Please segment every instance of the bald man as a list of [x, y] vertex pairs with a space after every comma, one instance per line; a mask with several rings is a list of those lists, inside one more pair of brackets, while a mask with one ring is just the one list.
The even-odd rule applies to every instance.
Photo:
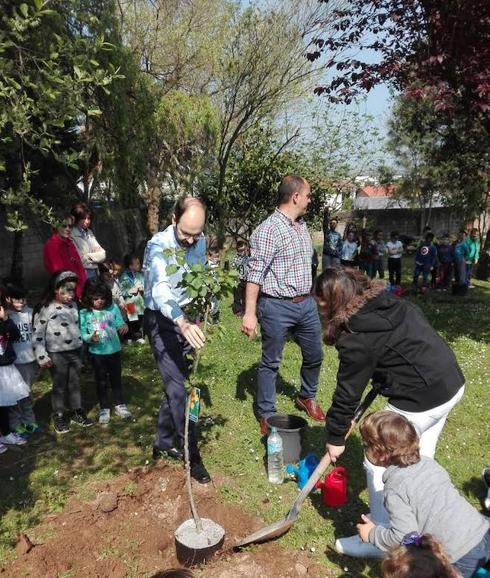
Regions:
[[[204, 346], [205, 336], [193, 319], [188, 319], [183, 309], [190, 299], [186, 292], [178, 286], [188, 266], [206, 263], [206, 241], [203, 232], [205, 224], [205, 205], [201, 200], [193, 197], [180, 197], [175, 205], [171, 224], [165, 230], [154, 235], [146, 247], [143, 267], [145, 279], [144, 287], [145, 299], [144, 328], [150, 340], [152, 350], [165, 387], [160, 409], [153, 455], [154, 459], [165, 457], [183, 460], [186, 397], [185, 381], [188, 375], [189, 366], [187, 356], [193, 350]], [[192, 421], [189, 425], [189, 446], [192, 477], [201, 483], [207, 483], [211, 480], [199, 454], [195, 425]], [[184, 250], [186, 263], [173, 274], [167, 275], [167, 265], [177, 264], [174, 256], [168, 257], [164, 255], [165, 249]]]

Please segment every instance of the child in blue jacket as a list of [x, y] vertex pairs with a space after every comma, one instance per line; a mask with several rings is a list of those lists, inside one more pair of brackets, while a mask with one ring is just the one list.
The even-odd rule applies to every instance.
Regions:
[[424, 240], [419, 247], [415, 256], [415, 266], [413, 280], [413, 286], [414, 292], [417, 292], [419, 275], [422, 274], [423, 280], [423, 288], [426, 289], [429, 287], [429, 276], [437, 261], [437, 249], [433, 243], [434, 235], [433, 233], [427, 233]]

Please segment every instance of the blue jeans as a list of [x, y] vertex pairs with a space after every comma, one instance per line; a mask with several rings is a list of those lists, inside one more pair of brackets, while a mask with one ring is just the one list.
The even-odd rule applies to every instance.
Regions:
[[421, 273], [422, 274], [423, 280], [423, 287], [429, 287], [430, 267], [423, 265], [416, 264], [415, 267], [413, 279], [413, 286], [416, 288], [418, 284], [418, 280]]
[[453, 564], [462, 576], [464, 578], [471, 578], [480, 566], [484, 566], [490, 559], [490, 530], [477, 545], [466, 554], [455, 562]]
[[276, 385], [277, 375], [282, 356], [284, 345], [289, 331], [301, 349], [303, 359], [300, 374], [301, 380], [300, 397], [307, 399], [315, 398], [318, 386], [319, 376], [323, 355], [321, 336], [321, 326], [317, 306], [313, 297], [309, 296], [303, 301], [299, 303], [262, 296], [259, 300], [257, 311], [258, 319], [261, 327], [262, 345], [262, 359], [258, 369], [256, 402], [255, 406], [256, 414], [261, 417], [266, 417], [275, 413]]

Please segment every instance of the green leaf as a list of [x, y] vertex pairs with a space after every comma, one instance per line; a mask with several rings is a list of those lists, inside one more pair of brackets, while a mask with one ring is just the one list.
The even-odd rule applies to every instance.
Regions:
[[34, 5], [37, 12], [38, 12], [42, 9], [43, 5], [43, 0], [33, 0]]
[[20, 12], [21, 12], [24, 17], [24, 18], [28, 18], [29, 14], [29, 9], [27, 5], [28, 4], [22, 3], [19, 7]]
[[191, 283], [191, 285], [194, 289], [199, 290], [203, 284], [203, 282], [201, 278], [197, 277], [196, 279], [195, 277]]
[[179, 266], [176, 264], [169, 264], [166, 268], [166, 272], [169, 276], [174, 274], [179, 270]]

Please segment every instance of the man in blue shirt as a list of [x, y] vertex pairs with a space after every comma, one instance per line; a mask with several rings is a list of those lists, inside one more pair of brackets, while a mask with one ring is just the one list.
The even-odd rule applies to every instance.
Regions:
[[[183, 456], [186, 396], [185, 382], [189, 369], [187, 356], [193, 349], [203, 348], [205, 336], [193, 319], [188, 319], [185, 313], [185, 305], [191, 300], [186, 292], [177, 286], [186, 270], [195, 263], [206, 263], [206, 242], [203, 232], [205, 224], [205, 206], [201, 200], [193, 197], [180, 197], [175, 206], [171, 225], [153, 236], [146, 246], [143, 266], [145, 303], [144, 324], [145, 332], [149, 337], [152, 350], [165, 386], [165, 392], [160, 407], [156, 437], [153, 453], [155, 459], [166, 456], [181, 460]], [[192, 421], [189, 425], [189, 446], [192, 477], [202, 483], [209, 483], [210, 477], [202, 462], [197, 445], [197, 437], [195, 425]], [[168, 264], [176, 264], [175, 255], [167, 255], [166, 249], [185, 250], [185, 265], [172, 274], [167, 273]]]

